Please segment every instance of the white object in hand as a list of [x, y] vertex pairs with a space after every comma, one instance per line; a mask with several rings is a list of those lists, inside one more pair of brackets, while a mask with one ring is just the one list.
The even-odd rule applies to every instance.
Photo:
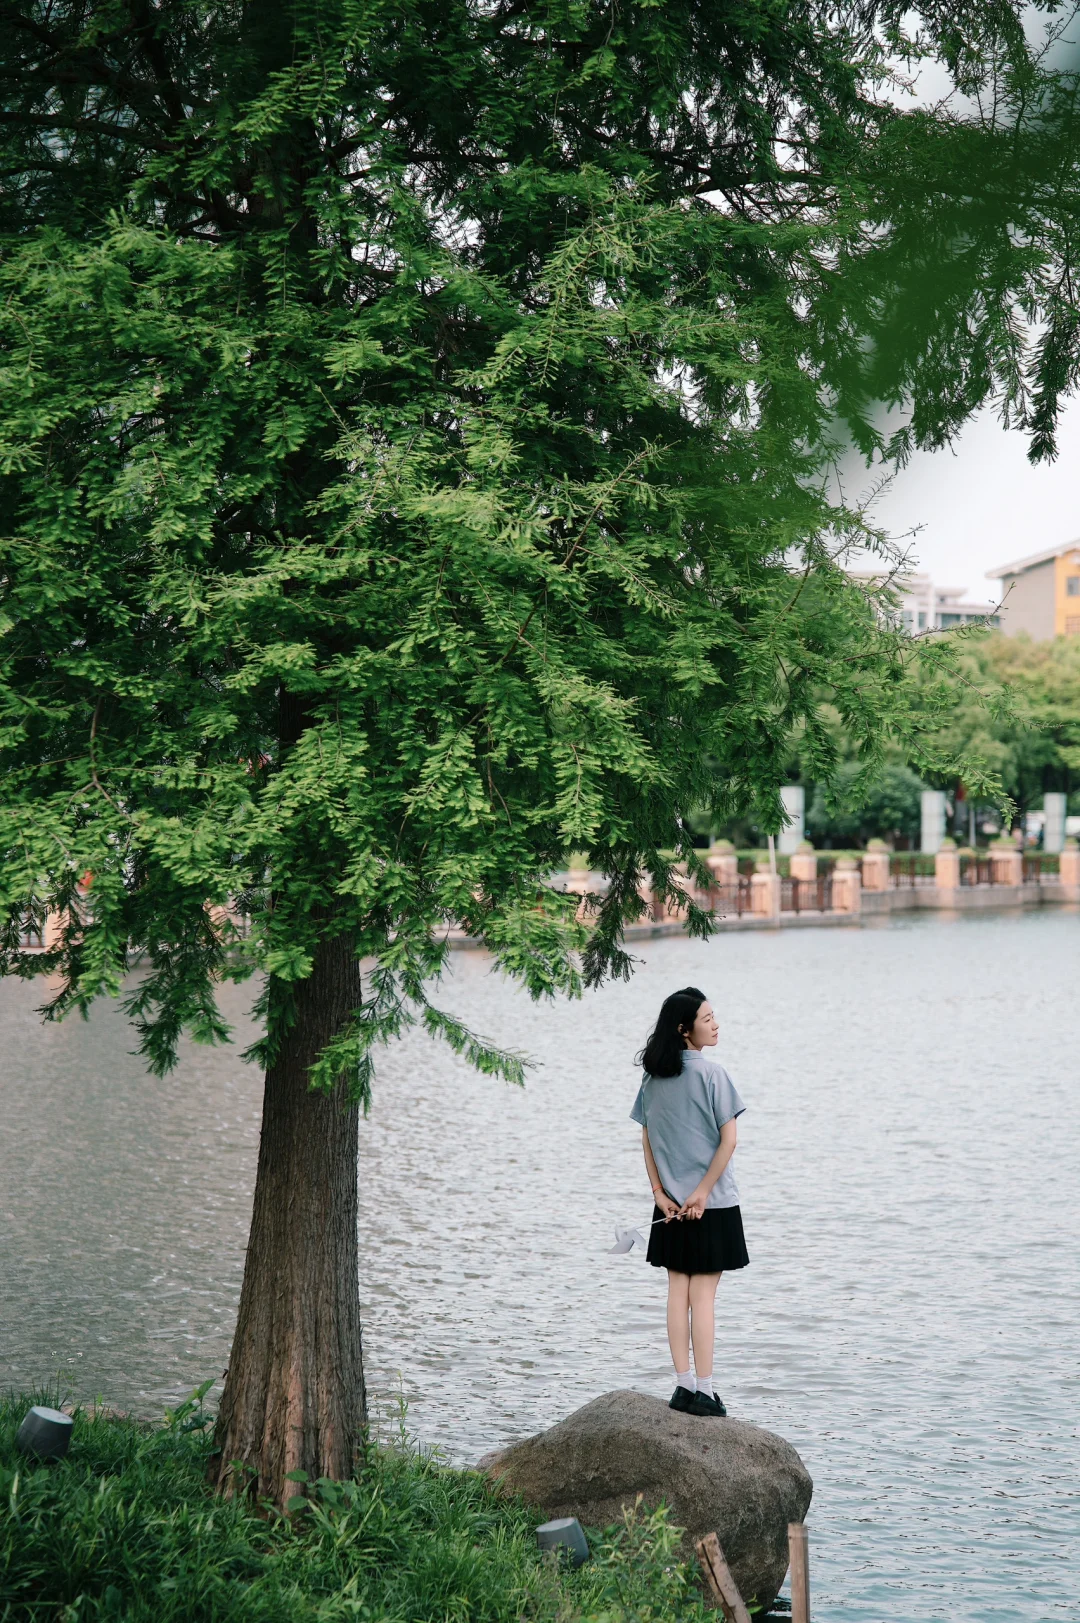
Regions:
[[[616, 1244], [608, 1250], [608, 1254], [625, 1254], [631, 1251], [635, 1243], [640, 1245], [642, 1249], [647, 1249], [647, 1241], [638, 1229], [615, 1229]], [[664, 1218], [654, 1220], [650, 1225], [650, 1228], [668, 1220]]]

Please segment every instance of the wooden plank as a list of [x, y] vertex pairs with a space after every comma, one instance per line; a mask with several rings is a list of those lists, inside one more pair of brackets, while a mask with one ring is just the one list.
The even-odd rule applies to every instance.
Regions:
[[792, 1623], [810, 1623], [810, 1603], [808, 1541], [808, 1532], [804, 1523], [789, 1523], [788, 1533], [789, 1539], [790, 1578], [792, 1610]]
[[727, 1623], [751, 1623], [750, 1617], [720, 1546], [717, 1534], [713, 1531], [697, 1542], [695, 1548], [709, 1588]]

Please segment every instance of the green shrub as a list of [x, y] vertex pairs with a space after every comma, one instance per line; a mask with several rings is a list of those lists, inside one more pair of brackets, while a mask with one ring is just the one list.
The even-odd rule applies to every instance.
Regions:
[[499, 1498], [479, 1473], [457, 1470], [406, 1445], [371, 1450], [364, 1474], [356, 1482], [299, 1484], [311, 1496], [287, 1519], [240, 1498], [218, 1498], [206, 1484], [210, 1422], [194, 1399], [157, 1426], [78, 1410], [70, 1455], [58, 1464], [37, 1464], [15, 1451], [15, 1432], [30, 1399], [0, 1402], [0, 1623], [323, 1623], [570, 1623], [577, 1619], [606, 1623], [716, 1623], [697, 1592], [693, 1574], [676, 1559], [679, 1535], [664, 1512], [629, 1514], [622, 1525], [591, 1536], [593, 1560], [576, 1573], [539, 1556], [535, 1539], [536, 1514], [520, 1503]]
[[847, 762], [838, 769], [834, 786], [835, 801], [831, 802], [822, 784], [816, 785], [807, 810], [806, 825], [809, 832], [819, 838], [828, 838], [837, 844], [852, 843], [863, 845], [871, 836], [892, 840], [899, 838], [913, 839], [919, 834], [921, 822], [921, 793], [925, 786], [916, 774], [903, 764], [894, 762], [885, 764], [862, 797], [857, 793], [861, 769], [858, 762]]

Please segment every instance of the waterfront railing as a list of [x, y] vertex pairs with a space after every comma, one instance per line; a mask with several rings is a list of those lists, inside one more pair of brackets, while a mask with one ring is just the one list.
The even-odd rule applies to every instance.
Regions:
[[[664, 899], [644, 880], [640, 891], [646, 914], [637, 928], [676, 927], [685, 923], [690, 902], [719, 918], [754, 919], [842, 916], [900, 906], [950, 906], [949, 894], [983, 889], [991, 894], [1009, 889], [1012, 900], [1080, 901], [1080, 850], [1072, 840], [1062, 853], [1022, 852], [1009, 844], [978, 852], [945, 845], [936, 854], [891, 852], [882, 842], [873, 842], [861, 856], [817, 851], [807, 843], [774, 865], [759, 857], [739, 856], [732, 846], [716, 845], [701, 855], [710, 879], [691, 878], [682, 864], [675, 871], [676, 884], [687, 900]], [[588, 922], [607, 887], [602, 875], [581, 868], [551, 877], [556, 886], [580, 897], [579, 917]], [[20, 934], [20, 949], [31, 953], [56, 947], [61, 931], [62, 916], [49, 914], [44, 925], [26, 918]], [[250, 919], [237, 906], [208, 908], [212, 923], [234, 938], [250, 933]], [[467, 942], [465, 931], [455, 928], [449, 932], [455, 941]]]

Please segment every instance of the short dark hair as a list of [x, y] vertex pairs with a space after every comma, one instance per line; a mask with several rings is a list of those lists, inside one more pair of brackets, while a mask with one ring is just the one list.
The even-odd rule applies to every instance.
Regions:
[[649, 1075], [655, 1077], [671, 1077], [681, 1073], [685, 1048], [683, 1032], [692, 1028], [700, 1008], [707, 1000], [704, 992], [694, 987], [686, 987], [669, 995], [662, 1004], [654, 1029], [637, 1060]]

